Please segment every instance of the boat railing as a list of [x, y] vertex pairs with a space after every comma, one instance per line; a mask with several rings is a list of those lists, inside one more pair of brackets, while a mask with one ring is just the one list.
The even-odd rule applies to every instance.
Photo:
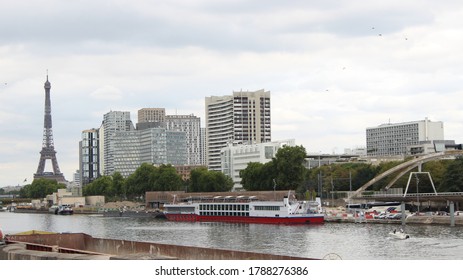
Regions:
[[215, 197], [207, 196], [199, 196], [195, 197], [191, 196], [186, 198], [182, 201], [192, 203], [220, 203], [224, 202], [231, 203], [241, 203], [255, 201], [260, 200], [255, 196], [249, 196], [249, 197], [240, 195], [242, 196], [213, 196]]

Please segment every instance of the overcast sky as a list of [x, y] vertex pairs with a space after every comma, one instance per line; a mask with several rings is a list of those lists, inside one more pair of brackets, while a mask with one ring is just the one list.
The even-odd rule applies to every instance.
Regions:
[[[130, 111], [133, 122], [137, 123], [137, 111], [144, 107], [165, 107], [167, 114], [194, 114], [204, 120], [204, 97], [215, 95], [230, 95], [233, 91], [266, 89], [271, 93], [272, 140], [294, 139], [309, 152], [342, 153], [345, 148], [366, 147], [365, 128], [384, 124], [428, 119], [443, 122], [445, 139], [463, 143], [463, 1], [438, 1], [308, 0], [292, 1], [270, 0], [253, 1], [235, 0], [164, 1], [120, 0], [107, 1], [91, 0], [62, 1], [54, 0], [32, 1], [0, 0], [0, 187], [31, 182], [38, 166], [43, 135], [44, 92], [47, 70], [51, 84], [51, 98], [54, 141], [59, 165], [67, 180], [71, 181], [73, 173], [78, 169], [78, 144], [82, 130], [99, 127], [105, 113], [111, 111]], [[46, 171], [52, 171], [51, 161], [47, 160]]]

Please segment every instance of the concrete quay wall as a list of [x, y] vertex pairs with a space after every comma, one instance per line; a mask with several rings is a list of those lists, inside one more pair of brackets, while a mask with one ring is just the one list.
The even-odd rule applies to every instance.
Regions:
[[[357, 218], [349, 216], [330, 216], [325, 218], [325, 222], [351, 223], [365, 223], [388, 224], [400, 224], [402, 223], [401, 219], [378, 219], [368, 218], [370, 219], [362, 218]], [[442, 216], [434, 215], [432, 216], [408, 216], [405, 220], [405, 224], [412, 224], [435, 225], [451, 225], [451, 220], [450, 216]], [[463, 226], [463, 215], [454, 217], [455, 226]]]
[[[89, 235], [81, 233], [63, 233], [61, 234], [45, 234], [13, 235], [7, 236], [9, 245], [1, 247], [0, 259], [66, 259], [70, 258], [95, 259], [170, 259], [193, 260], [267, 260], [271, 259], [276, 260], [284, 260], [309, 259], [298, 257], [268, 254], [220, 249], [165, 244], [111, 239], [94, 238]], [[45, 252], [25, 249], [25, 243], [32, 244], [27, 247], [33, 247], [40, 250], [49, 250], [51, 246], [56, 251], [64, 251], [69, 252], [73, 250], [79, 250], [87, 254], [70, 254], [51, 252]], [[93, 252], [100, 255], [90, 255]], [[20, 245], [23, 247], [13, 246], [13, 245]]]
[[55, 252], [39, 251], [33, 250], [29, 250], [26, 248], [26, 244], [11, 244], [7, 245], [0, 246], [0, 260], [107, 260], [111, 257], [104, 255], [99, 255], [77, 254], [70, 254]]
[[[444, 216], [434, 215], [432, 216], [408, 216], [405, 221], [408, 224], [425, 224], [444, 225], [450, 225], [451, 221], [451, 217], [449, 216]], [[463, 216], [455, 216], [454, 218], [455, 226], [463, 226]]]

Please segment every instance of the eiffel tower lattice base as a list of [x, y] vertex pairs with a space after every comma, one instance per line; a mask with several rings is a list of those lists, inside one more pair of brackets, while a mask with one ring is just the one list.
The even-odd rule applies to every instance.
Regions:
[[[42, 178], [49, 179], [53, 179], [57, 181], [58, 182], [64, 182], [66, 181], [63, 174], [59, 171], [59, 169], [56, 157], [56, 151], [52, 148], [48, 148], [44, 147], [40, 153], [41, 155], [39, 162], [39, 166], [37, 170], [37, 173], [34, 174], [34, 179]], [[45, 172], [45, 164], [47, 159], [51, 160], [54, 172]]]

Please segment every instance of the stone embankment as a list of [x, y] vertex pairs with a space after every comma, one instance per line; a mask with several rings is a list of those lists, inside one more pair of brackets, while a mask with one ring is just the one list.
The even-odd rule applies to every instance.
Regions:
[[[380, 219], [370, 214], [348, 213], [342, 211], [330, 210], [325, 213], [325, 222], [330, 222], [363, 223], [392, 224], [401, 224], [402, 220], [399, 218], [394, 219], [384, 218]], [[405, 224], [418, 224], [451, 225], [451, 219], [450, 215], [408, 215], [405, 220]], [[463, 215], [455, 215], [454, 218], [455, 226], [463, 226]]]
[[[450, 225], [450, 216], [446, 215], [444, 216], [436, 215], [433, 215], [429, 216], [408, 216], [406, 219], [406, 223], [413, 224], [426, 224], [445, 225]], [[455, 226], [463, 226], [463, 216], [454, 216]]]

